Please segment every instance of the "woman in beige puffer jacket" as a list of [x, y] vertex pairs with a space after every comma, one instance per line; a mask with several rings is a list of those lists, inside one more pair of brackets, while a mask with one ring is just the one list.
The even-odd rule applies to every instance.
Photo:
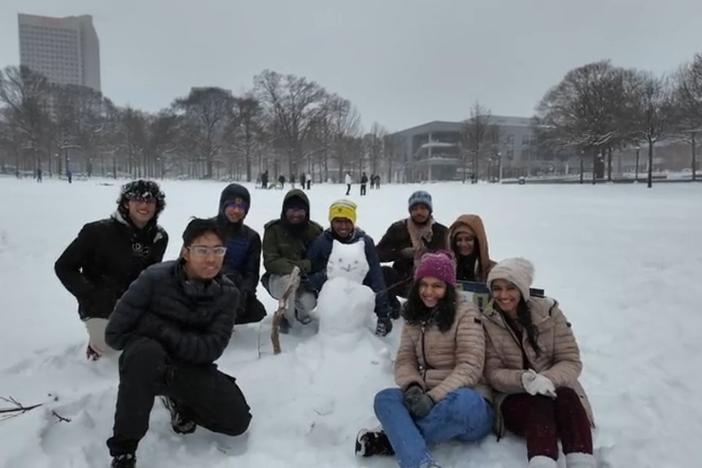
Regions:
[[533, 276], [533, 265], [525, 259], [515, 258], [499, 262], [489, 273], [487, 283], [491, 291], [492, 299], [483, 311], [483, 321], [486, 334], [486, 353], [485, 374], [487, 381], [496, 392], [495, 405], [497, 410], [496, 427], [499, 437], [507, 429], [526, 438], [530, 468], [557, 468], [558, 438], [562, 442], [567, 468], [594, 468], [591, 426], [593, 422], [592, 411], [586, 395], [578, 380], [582, 367], [577, 344], [569, 324], [554, 299], [530, 297], [530, 288]]
[[383, 427], [382, 431], [361, 431], [357, 439], [356, 452], [364, 456], [394, 453], [399, 464], [403, 468], [436, 467], [427, 448], [428, 444], [455, 439], [466, 441], [476, 441], [485, 437], [490, 430], [493, 418], [492, 409], [488, 402], [489, 390], [482, 382], [485, 346], [484, 335], [479, 312], [475, 306], [458, 298], [455, 288], [455, 265], [447, 252], [425, 254], [415, 272], [415, 277], [404, 313], [405, 321], [395, 364], [395, 381], [399, 387], [384, 389], [376, 395], [374, 408], [376, 415]]

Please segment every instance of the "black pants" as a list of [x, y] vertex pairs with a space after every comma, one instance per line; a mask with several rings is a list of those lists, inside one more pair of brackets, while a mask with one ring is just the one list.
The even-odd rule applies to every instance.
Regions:
[[139, 442], [147, 432], [150, 414], [156, 395], [164, 395], [173, 399], [186, 417], [209, 430], [234, 436], [244, 433], [248, 427], [251, 419], [248, 405], [234, 378], [218, 371], [215, 365], [194, 365], [171, 362], [161, 344], [150, 338], [140, 337], [128, 344], [119, 359], [119, 372], [120, 378], [113, 431], [113, 436], [106, 442], [112, 456], [135, 452]]
[[351, 188], [351, 184], [347, 184], [347, 188], [346, 195], [348, 196], [350, 193]]
[[360, 194], [361, 196], [366, 195], [366, 184], [361, 184], [360, 189]]
[[255, 295], [247, 295], [245, 308], [236, 315], [235, 324], [255, 323], [261, 321], [266, 316], [266, 312], [265, 308]]

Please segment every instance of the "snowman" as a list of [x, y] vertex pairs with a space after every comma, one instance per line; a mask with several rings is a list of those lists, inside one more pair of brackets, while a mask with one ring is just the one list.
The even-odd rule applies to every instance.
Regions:
[[383, 342], [373, 334], [375, 295], [373, 291], [362, 283], [369, 269], [365, 254], [363, 241], [345, 245], [335, 241], [327, 264], [327, 280], [321, 290], [314, 314], [319, 321], [319, 333], [295, 349], [295, 358], [300, 367], [305, 369], [297, 381], [306, 387], [305, 396], [309, 398], [312, 409], [308, 434], [313, 444], [324, 446], [347, 443], [348, 431], [344, 429], [349, 422], [359, 417], [358, 407], [368, 405], [377, 389], [392, 384], [392, 367], [389, 351]]

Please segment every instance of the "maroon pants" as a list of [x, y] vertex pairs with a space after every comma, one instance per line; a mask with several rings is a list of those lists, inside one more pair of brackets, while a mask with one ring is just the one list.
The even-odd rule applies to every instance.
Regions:
[[558, 460], [558, 438], [561, 439], [564, 454], [576, 452], [593, 454], [592, 436], [589, 419], [576, 392], [572, 389], [567, 387], [561, 387], [556, 390], [557, 398], [555, 399], [540, 395], [532, 396], [526, 393], [509, 395], [502, 403], [501, 409], [506, 429], [516, 434], [526, 438], [529, 459], [535, 456], [545, 456]]

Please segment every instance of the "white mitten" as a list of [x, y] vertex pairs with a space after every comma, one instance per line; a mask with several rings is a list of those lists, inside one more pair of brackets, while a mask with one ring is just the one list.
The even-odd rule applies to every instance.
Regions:
[[539, 394], [553, 398], [556, 398], [555, 386], [551, 380], [536, 372], [532, 369], [527, 370], [529, 371], [523, 373], [521, 378], [524, 389], [531, 395]]

